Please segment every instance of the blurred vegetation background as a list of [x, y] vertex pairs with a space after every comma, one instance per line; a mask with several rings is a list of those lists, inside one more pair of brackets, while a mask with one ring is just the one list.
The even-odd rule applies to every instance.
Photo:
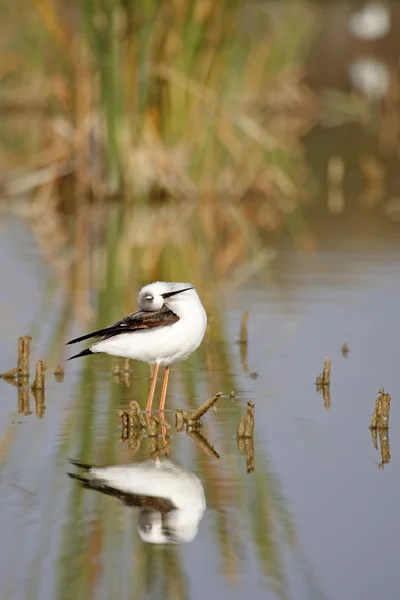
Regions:
[[192, 280], [194, 272], [200, 291], [208, 281], [232, 280], [236, 286], [263, 269], [272, 256], [262, 239], [262, 233], [289, 230], [296, 236], [304, 231], [301, 203], [307, 196], [307, 170], [298, 138], [310, 128], [315, 115], [314, 96], [302, 82], [302, 63], [317, 28], [314, 12], [309, 2], [297, 1], [286, 3], [244, 1], [176, 0], [138, 2], [126, 0], [86, 0], [66, 3], [53, 0], [3, 2], [0, 11], [3, 62], [0, 74], [0, 112], [7, 117], [0, 121], [0, 169], [4, 197], [9, 207], [28, 217], [42, 250], [67, 291], [63, 329], [73, 313], [83, 322], [105, 319], [99, 295], [94, 316], [92, 290], [112, 290], [114, 316], [132, 308], [132, 292], [151, 279]]

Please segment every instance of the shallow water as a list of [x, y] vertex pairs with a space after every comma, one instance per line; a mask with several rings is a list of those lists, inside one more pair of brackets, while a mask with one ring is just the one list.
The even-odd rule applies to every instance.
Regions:
[[[138, 532], [139, 509], [125, 506], [120, 499], [85, 489], [65, 474], [76, 469], [66, 460], [71, 457], [97, 464], [124, 464], [148, 459], [152, 441], [145, 439], [136, 454], [122, 438], [118, 413], [133, 397], [144, 404], [148, 382], [146, 367], [134, 370], [127, 383], [111, 378], [111, 362], [100, 357], [67, 363], [64, 381], [58, 384], [50, 373], [47, 378], [45, 416], [36, 416], [34, 398], [30, 396], [30, 415], [18, 412], [18, 390], [2, 381], [0, 412], [0, 597], [9, 599], [100, 598], [200, 598], [204, 596], [242, 598], [245, 593], [254, 598], [362, 598], [391, 597], [398, 582], [397, 549], [400, 530], [396, 513], [400, 502], [398, 434], [400, 430], [398, 361], [400, 270], [398, 237], [390, 234], [360, 233], [356, 222], [343, 229], [327, 227], [319, 250], [315, 255], [285, 250], [275, 265], [269, 285], [251, 284], [224, 297], [228, 356], [225, 373], [219, 374], [210, 348], [205, 348], [206, 360], [190, 359], [187, 377], [178, 367], [172, 369], [166, 417], [172, 423], [173, 407], [187, 407], [191, 396], [203, 401], [223, 381], [225, 397], [219, 402], [217, 411], [206, 415], [202, 432], [221, 458], [211, 456], [193, 439], [172, 429], [169, 459], [199, 477], [207, 504], [192, 542], [184, 544], [152, 544], [142, 541]], [[49, 274], [28, 228], [12, 217], [3, 219], [0, 241], [1, 371], [14, 366], [16, 339], [23, 332], [34, 332], [33, 359], [45, 353], [58, 298], [49, 303], [51, 309], [42, 313]], [[380, 452], [374, 448], [368, 428], [378, 388], [383, 387], [393, 396], [390, 420], [390, 462], [382, 467]], [[238, 452], [235, 431], [248, 399], [256, 405], [254, 473], [246, 473], [246, 458]], [[329, 410], [314, 385], [326, 355], [333, 360]], [[247, 367], [244, 371], [237, 339], [244, 310], [249, 310]], [[351, 350], [346, 358], [340, 351], [345, 341]], [[232, 388], [236, 393], [235, 400], [228, 397]]]

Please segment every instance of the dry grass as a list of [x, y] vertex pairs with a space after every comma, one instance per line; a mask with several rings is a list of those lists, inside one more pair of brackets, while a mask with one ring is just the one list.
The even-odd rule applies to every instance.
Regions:
[[[299, 1], [277, 7], [270, 4], [238, 1], [213, 3], [208, 0], [185, 0], [179, 3], [154, 0], [144, 3], [111, 1], [104, 5], [99, 2], [61, 2], [16, 0], [3, 5], [3, 66], [0, 78], [4, 83], [0, 97], [0, 109], [12, 116], [1, 126], [0, 159], [10, 171], [4, 190], [10, 195], [51, 187], [51, 195], [71, 209], [84, 198], [102, 199], [117, 196], [137, 202], [168, 196], [188, 199], [226, 196], [237, 199], [256, 194], [269, 199], [273, 208], [284, 195], [287, 203], [278, 210], [292, 209], [298, 195], [296, 185], [304, 176], [296, 139], [313, 121], [314, 99], [302, 85], [299, 65], [311, 38], [313, 15], [307, 2]], [[274, 207], [266, 218], [273, 228], [278, 221]]]

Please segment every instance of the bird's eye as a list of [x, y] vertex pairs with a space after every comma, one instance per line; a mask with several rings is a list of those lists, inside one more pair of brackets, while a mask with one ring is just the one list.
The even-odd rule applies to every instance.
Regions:
[[153, 296], [151, 295], [146, 295], [145, 298], [145, 300], [150, 301], [154, 300], [153, 299]]

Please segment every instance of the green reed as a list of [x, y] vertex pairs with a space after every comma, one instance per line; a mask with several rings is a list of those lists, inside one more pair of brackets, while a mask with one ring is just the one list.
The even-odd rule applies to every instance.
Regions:
[[[17, 0], [17, 7], [4, 14], [9, 21], [4, 44], [12, 75], [4, 84], [5, 98], [18, 98], [17, 105], [24, 118], [3, 125], [0, 141], [12, 164], [35, 169], [55, 161], [65, 163], [71, 161], [77, 194], [101, 199], [116, 195], [138, 203], [149, 198], [169, 196], [183, 198], [226, 195], [238, 199], [254, 192], [277, 203], [281, 195], [297, 197], [303, 173], [301, 155], [293, 142], [298, 136], [276, 126], [275, 120], [290, 102], [291, 89], [299, 88], [301, 76], [299, 68], [314, 32], [314, 16], [306, 1], [300, 0], [279, 5], [232, 0], [217, 2], [206, 0], [161, 1], [89, 0], [62, 2]], [[41, 118], [29, 121], [31, 109], [39, 111]], [[21, 16], [28, 35], [21, 37]], [[66, 201], [72, 211], [77, 204], [68, 197]], [[55, 196], [61, 193], [58, 183], [52, 191]], [[13, 68], [24, 62], [24, 69]]]

